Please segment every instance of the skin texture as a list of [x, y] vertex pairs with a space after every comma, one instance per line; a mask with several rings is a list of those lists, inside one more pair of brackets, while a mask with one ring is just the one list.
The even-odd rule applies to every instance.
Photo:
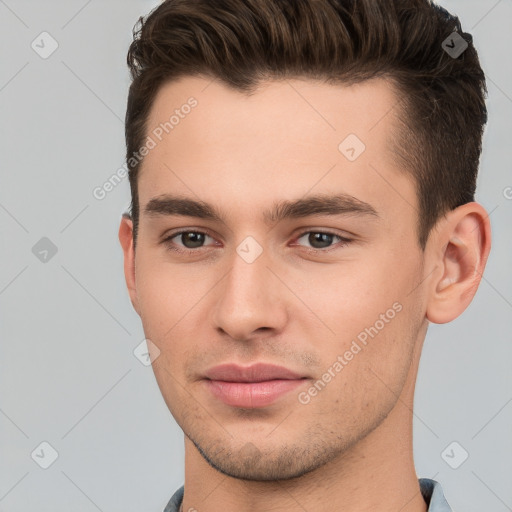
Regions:
[[[422, 345], [429, 322], [450, 322], [464, 311], [477, 289], [490, 247], [490, 228], [485, 209], [473, 202], [451, 211], [438, 222], [422, 252], [417, 239], [418, 203], [413, 178], [397, 168], [388, 144], [395, 125], [394, 110], [398, 98], [388, 81], [378, 79], [347, 87], [306, 80], [266, 81], [249, 97], [208, 78], [186, 77], [161, 87], [148, 119], [148, 135], [192, 96], [199, 102], [145, 157], [139, 178], [140, 218], [137, 247], [133, 249], [131, 220], [122, 218], [119, 235], [125, 258], [125, 276], [132, 303], [142, 321], [145, 335], [160, 351], [152, 366], [164, 400], [185, 434], [185, 490], [183, 510], [216, 512], [277, 510], [368, 511], [426, 511], [420, 492], [412, 456], [412, 412], [414, 388]], [[226, 405], [211, 394], [203, 379], [206, 369], [228, 362], [246, 366], [258, 361], [281, 365], [307, 377], [300, 386], [264, 408], [242, 408]], [[377, 215], [347, 214], [288, 219], [269, 226], [261, 214], [275, 202], [343, 192], [372, 206]], [[149, 215], [143, 210], [150, 200], [169, 193], [210, 203], [222, 213], [224, 221], [165, 215]], [[374, 325], [385, 314], [384, 324], [338, 372], [332, 369], [362, 332]], [[350, 134], [356, 134], [367, 148], [353, 163], [339, 151], [338, 146]], [[249, 264], [235, 250], [250, 235], [262, 248], [262, 254]], [[208, 233], [203, 244], [192, 245], [180, 236], [162, 242], [182, 228]], [[299, 400], [325, 373], [331, 368], [331, 380], [306, 403]], [[348, 244], [333, 236], [322, 244], [307, 234], [320, 231], [350, 239]], [[179, 254], [170, 248], [192, 248], [193, 254]]]

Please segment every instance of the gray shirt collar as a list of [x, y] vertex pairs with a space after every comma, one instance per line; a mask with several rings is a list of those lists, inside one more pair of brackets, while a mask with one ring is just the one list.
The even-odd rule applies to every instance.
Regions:
[[[425, 478], [420, 478], [419, 482], [422, 495], [428, 506], [428, 512], [453, 512], [446, 500], [440, 483], [434, 480]], [[178, 512], [183, 498], [184, 490], [184, 486], [181, 486], [174, 494], [164, 510], [164, 512]]]

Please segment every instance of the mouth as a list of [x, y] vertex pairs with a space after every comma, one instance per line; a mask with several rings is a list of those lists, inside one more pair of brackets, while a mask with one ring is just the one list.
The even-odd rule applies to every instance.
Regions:
[[245, 368], [235, 364], [226, 364], [217, 366], [207, 371], [204, 378], [205, 384], [212, 396], [230, 406], [250, 409], [264, 407], [273, 403], [279, 398], [295, 389], [304, 383], [308, 378], [284, 367], [268, 364], [258, 363]]

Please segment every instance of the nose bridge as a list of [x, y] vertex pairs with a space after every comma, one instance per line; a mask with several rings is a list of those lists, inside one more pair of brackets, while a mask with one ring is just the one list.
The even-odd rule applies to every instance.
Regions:
[[274, 274], [268, 267], [272, 267], [272, 261], [267, 251], [251, 237], [248, 237], [234, 249], [229, 262], [230, 270], [219, 288], [215, 309], [214, 322], [219, 327], [235, 339], [241, 339], [248, 338], [254, 330], [261, 328], [280, 328], [282, 323], [285, 319], [285, 314]]
[[231, 270], [228, 275], [223, 293], [226, 303], [236, 307], [256, 306], [258, 303], [261, 308], [267, 300], [272, 299], [271, 295], [274, 283], [271, 283], [273, 276], [267, 267], [271, 265], [267, 252], [260, 245], [256, 246], [254, 241], [249, 240], [241, 243], [234, 252], [231, 259]]

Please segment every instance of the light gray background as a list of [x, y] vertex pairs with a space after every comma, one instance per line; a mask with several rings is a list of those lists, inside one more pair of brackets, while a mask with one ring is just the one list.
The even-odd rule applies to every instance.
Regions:
[[[129, 80], [125, 60], [134, 22], [158, 3], [154, 0], [54, 1], [0, 0], [0, 65], [1, 153], [0, 221], [1, 225], [0, 308], [1, 341], [0, 368], [0, 512], [95, 512], [161, 511], [173, 493], [183, 482], [184, 453], [182, 435], [164, 403], [150, 367], [144, 366], [132, 353], [144, 338], [141, 324], [128, 299], [122, 269], [122, 254], [117, 238], [118, 222], [130, 199], [127, 178], [101, 201], [92, 195], [124, 162], [124, 111]], [[512, 113], [512, 0], [445, 0], [441, 4], [461, 17], [463, 28], [473, 34], [488, 81], [490, 119], [485, 133], [478, 198], [490, 213], [494, 236], [492, 253], [478, 294], [468, 310], [452, 324], [430, 326], [417, 384], [414, 425], [417, 474], [440, 481], [454, 510], [471, 512], [512, 510], [512, 342], [512, 275], [510, 271], [512, 234], [512, 188]], [[60, 46], [51, 56], [43, 60], [30, 46], [43, 30], [49, 32]], [[42, 469], [30, 455], [45, 440], [58, 452], [58, 459], [47, 469]], [[50, 239], [59, 251], [44, 264], [31, 251], [42, 236]], [[460, 460], [465, 449], [470, 457], [455, 470], [440, 455], [453, 440], [460, 444], [448, 452], [451, 464]], [[39, 448], [39, 461], [50, 453]]]

